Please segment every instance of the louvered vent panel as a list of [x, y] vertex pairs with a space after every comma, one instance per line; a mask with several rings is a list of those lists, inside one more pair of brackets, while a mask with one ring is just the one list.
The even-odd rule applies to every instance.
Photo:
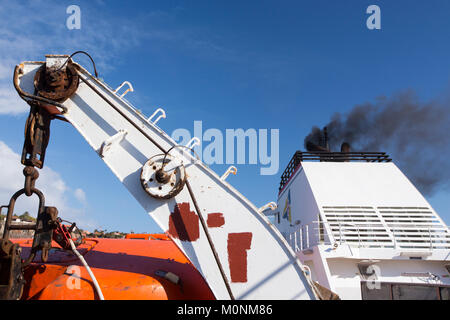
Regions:
[[336, 242], [352, 244], [368, 247], [389, 247], [417, 249], [450, 249], [450, 233], [447, 227], [441, 223], [439, 219], [430, 208], [424, 207], [379, 207], [375, 208], [370, 206], [323, 206], [324, 220], [324, 224], [329, 227], [332, 236]]
[[450, 249], [450, 234], [448, 228], [442, 224], [436, 215], [428, 207], [377, 207], [378, 211], [393, 234], [397, 245], [402, 248], [423, 248]]
[[393, 247], [393, 240], [378, 214], [374, 208], [369, 206], [363, 206], [359, 207], [355, 206], [324, 206], [323, 210], [326, 222], [330, 229], [333, 237], [336, 242], [341, 242], [351, 243], [363, 246], [376, 247]]

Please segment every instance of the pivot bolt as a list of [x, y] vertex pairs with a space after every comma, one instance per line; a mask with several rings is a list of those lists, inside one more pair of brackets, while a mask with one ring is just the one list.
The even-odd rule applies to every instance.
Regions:
[[158, 169], [155, 173], [155, 177], [158, 183], [164, 184], [168, 183], [170, 179], [170, 175], [161, 168], [162, 169]]

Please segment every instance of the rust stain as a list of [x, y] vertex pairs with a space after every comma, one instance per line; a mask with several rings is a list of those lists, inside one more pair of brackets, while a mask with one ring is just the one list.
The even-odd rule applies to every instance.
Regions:
[[225, 220], [222, 213], [210, 213], [209, 215], [208, 213], [207, 224], [209, 228], [221, 227], [225, 224]]
[[187, 203], [182, 203], [176, 204], [174, 210], [171, 214], [169, 218], [169, 228], [168, 233], [173, 237], [181, 240], [182, 241], [187, 241], [191, 242], [196, 241], [199, 237], [199, 220], [198, 216], [194, 212], [190, 210], [190, 204], [186, 202]]
[[230, 267], [231, 281], [234, 282], [247, 282], [247, 252], [251, 247], [252, 233], [248, 232], [243, 233], [229, 233], [227, 245], [229, 266]]

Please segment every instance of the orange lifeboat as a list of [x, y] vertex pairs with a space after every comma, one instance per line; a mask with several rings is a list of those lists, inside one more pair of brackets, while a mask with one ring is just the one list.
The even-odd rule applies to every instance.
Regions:
[[131, 234], [126, 234], [125, 239], [130, 239], [149, 240], [170, 240], [170, 238], [165, 234], [150, 234], [142, 233], [144, 234], [139, 234], [129, 233]]
[[[146, 239], [141, 235], [134, 234], [125, 239], [87, 238], [77, 249], [84, 257], [95, 276], [104, 296], [105, 300], [142, 300], [190, 299], [209, 300], [215, 298], [204, 279], [186, 257], [166, 235], [146, 235], [149, 240], [139, 241], [135, 239]], [[72, 252], [59, 249], [54, 242], [47, 262], [43, 263], [37, 259], [25, 269], [26, 284], [23, 290], [22, 299], [53, 300], [84, 300], [99, 299], [95, 289], [86, 269]], [[19, 243], [23, 250], [23, 256], [27, 256], [32, 243], [32, 239], [18, 239], [13, 241]]]

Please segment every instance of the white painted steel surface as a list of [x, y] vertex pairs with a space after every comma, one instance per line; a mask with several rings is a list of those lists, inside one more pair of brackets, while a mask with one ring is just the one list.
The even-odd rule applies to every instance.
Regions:
[[[125, 100], [118, 96], [110, 87], [94, 78], [83, 68], [79, 66], [81, 82], [74, 96], [63, 103], [69, 110], [64, 114], [97, 153], [101, 150], [103, 143], [122, 130], [128, 133], [106, 152], [102, 159], [135, 198], [163, 230], [170, 230], [169, 220], [172, 216], [172, 232], [175, 225], [175, 232], [169, 233], [176, 244], [186, 255], [203, 276], [218, 299], [229, 299], [230, 297], [205, 233], [199, 221], [186, 225], [187, 231], [179, 230], [184, 226], [173, 222], [176, 205], [190, 218], [197, 214], [194, 202], [186, 186], [176, 197], [169, 200], [160, 200], [150, 197], [143, 189], [140, 182], [141, 168], [148, 159], [164, 152], [107, 103], [84, 82], [87, 82], [108, 99], [111, 103], [166, 151], [177, 144], [164, 131], [149, 121]], [[271, 225], [266, 217], [259, 213], [257, 208], [224, 180], [188, 153], [176, 148], [170, 154], [183, 160], [190, 185], [201, 214], [206, 222], [209, 214], [218, 214], [224, 221], [223, 225], [206, 228], [209, 232], [233, 295], [237, 299], [315, 299], [315, 295], [296, 255], [276, 228]], [[23, 62], [24, 75], [20, 78], [20, 87], [27, 92], [34, 92], [33, 78], [37, 68], [43, 63]], [[243, 234], [247, 241], [251, 238], [248, 244], [236, 242], [239, 238], [229, 234]], [[229, 269], [233, 267], [233, 275]]]

